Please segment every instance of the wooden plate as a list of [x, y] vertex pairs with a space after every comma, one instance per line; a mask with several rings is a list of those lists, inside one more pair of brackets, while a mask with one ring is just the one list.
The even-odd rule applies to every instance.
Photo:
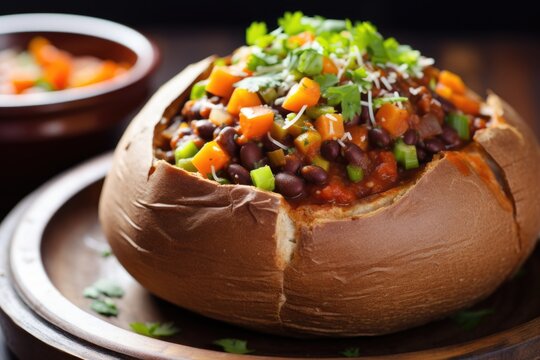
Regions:
[[[47, 355], [47, 359], [55, 357], [75, 357], [89, 359], [129, 358], [176, 359], [224, 359], [303, 358], [308, 357], [337, 358], [345, 348], [356, 347], [365, 358], [430, 359], [457, 357], [528, 358], [540, 352], [540, 251], [536, 251], [517, 277], [506, 284], [487, 300], [475, 307], [493, 309], [494, 313], [486, 318], [475, 328], [466, 331], [450, 318], [418, 328], [388, 336], [335, 339], [293, 339], [257, 333], [205, 318], [181, 309], [158, 299], [147, 292], [130, 277], [113, 257], [104, 258], [101, 254], [108, 246], [101, 232], [97, 216], [97, 207], [102, 180], [110, 164], [110, 156], [106, 155], [87, 163], [50, 182], [16, 208], [4, 222], [0, 230], [0, 290], [1, 322], [6, 334], [6, 340], [15, 353], [24, 358]], [[106, 318], [90, 311], [91, 300], [83, 298], [82, 290], [100, 278], [107, 278], [119, 282], [127, 294], [117, 302], [120, 312], [118, 317]], [[172, 321], [182, 330], [178, 335], [160, 340], [138, 335], [129, 330], [129, 322]], [[254, 354], [240, 356], [221, 352], [212, 342], [221, 338], [236, 338], [248, 341], [248, 348], [255, 350]]]

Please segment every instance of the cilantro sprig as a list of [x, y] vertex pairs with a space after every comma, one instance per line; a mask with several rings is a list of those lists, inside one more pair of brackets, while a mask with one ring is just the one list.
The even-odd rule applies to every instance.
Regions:
[[492, 315], [494, 312], [494, 310], [489, 308], [488, 309], [470, 310], [463, 310], [450, 317], [458, 326], [464, 330], [468, 331], [472, 330], [478, 326], [486, 317]]
[[220, 339], [213, 342], [213, 344], [220, 346], [224, 351], [228, 353], [239, 354], [247, 354], [255, 351], [247, 348], [247, 341], [238, 339], [230, 338], [226, 338], [224, 339]]
[[103, 298], [105, 299], [97, 299], [93, 301], [91, 305], [91, 309], [100, 314], [108, 317], [111, 316], [117, 316], [118, 314], [118, 309], [116, 303], [112, 300], [108, 298]]
[[116, 304], [112, 298], [121, 298], [124, 294], [124, 290], [115, 281], [108, 279], [100, 279], [90, 286], [85, 288], [83, 291], [83, 296], [93, 300], [90, 306], [91, 309], [96, 312], [107, 317], [112, 316], [117, 316], [119, 311]]
[[315, 76], [314, 80], [318, 83], [323, 93], [329, 88], [335, 86], [339, 81], [336, 75], [332, 74], [324, 74], [316, 76]]
[[342, 109], [342, 113], [344, 121], [348, 121], [352, 119], [361, 112], [361, 107], [360, 92], [358, 86], [354, 84], [346, 84], [348, 85], [335, 86], [327, 88], [324, 92], [323, 96], [326, 98], [329, 105], [340, 105]]
[[234, 84], [234, 86], [248, 90], [251, 92], [256, 92], [263, 89], [276, 87], [280, 85], [283, 79], [283, 73], [270, 73], [262, 75], [249, 77], [245, 78], [238, 82]]
[[345, 357], [349, 358], [358, 357], [360, 356], [360, 351], [358, 347], [351, 347], [347, 348], [340, 353], [342, 355]]
[[167, 337], [175, 335], [180, 332], [180, 329], [171, 322], [164, 323], [154, 322], [145, 322], [147, 323], [139, 322], [134, 322], [129, 324], [133, 331], [139, 334], [154, 338]]

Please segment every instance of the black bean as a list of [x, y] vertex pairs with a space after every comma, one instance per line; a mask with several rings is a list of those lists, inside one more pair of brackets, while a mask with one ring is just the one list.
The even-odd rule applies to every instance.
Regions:
[[275, 182], [276, 190], [284, 196], [290, 198], [294, 198], [300, 196], [304, 191], [304, 181], [300, 177], [287, 173], [280, 173], [275, 176]]
[[285, 158], [285, 164], [283, 167], [283, 171], [292, 174], [297, 174], [302, 165], [302, 162], [297, 156], [293, 155], [286, 155]]
[[274, 109], [278, 111], [278, 112], [281, 116], [286, 117], [290, 112], [290, 111], [285, 109], [280, 105], [282, 104], [275, 104], [274, 107]]
[[452, 128], [448, 126], [444, 126], [441, 133], [440, 138], [448, 145], [454, 145], [458, 144], [460, 139], [458, 133]]
[[416, 151], [419, 162], [423, 162], [427, 160], [428, 159], [428, 155], [425, 149], [417, 147]]
[[227, 168], [227, 172], [231, 181], [236, 184], [240, 184], [247, 185], [251, 184], [251, 180], [249, 171], [245, 169], [245, 168], [238, 164], [232, 164]]
[[386, 147], [390, 144], [391, 140], [391, 138], [387, 131], [381, 128], [374, 128], [370, 130], [369, 131], [369, 138], [372, 143], [379, 147]]
[[363, 123], [361, 116], [361, 114], [355, 114], [351, 119], [347, 121], [347, 125], [360, 125], [358, 124]]
[[289, 134], [285, 136], [280, 142], [284, 145], [288, 147], [294, 147], [294, 137], [291, 135]]
[[256, 168], [258, 164], [263, 158], [262, 150], [253, 142], [249, 142], [241, 147], [240, 152], [240, 157], [242, 165], [249, 170], [252, 170]]
[[370, 163], [369, 156], [359, 148], [356, 144], [351, 143], [347, 143], [343, 151], [343, 155], [349, 164], [359, 166], [364, 169], [368, 168]]
[[217, 142], [229, 155], [234, 156], [237, 150], [237, 145], [235, 141], [235, 138], [237, 134], [236, 130], [232, 127], [224, 127], [219, 133], [216, 139]]
[[413, 145], [417, 143], [419, 138], [418, 133], [417, 131], [413, 129], [408, 129], [403, 136], [403, 141], [408, 145]]
[[302, 167], [301, 172], [302, 176], [309, 182], [313, 183], [317, 185], [323, 185], [327, 183], [328, 179], [328, 175], [326, 171], [320, 167], [315, 165], [309, 165]]
[[367, 106], [362, 106], [361, 111], [360, 117], [360, 121], [359, 122], [363, 124], [366, 124], [370, 122], [369, 110]]
[[220, 132], [221, 132], [222, 128], [220, 127], [216, 127], [214, 131], [213, 132], [213, 139], [216, 139]]
[[427, 151], [434, 154], [439, 152], [445, 149], [444, 143], [439, 139], [437, 138], [431, 138], [433, 139], [426, 140], [425, 143], [425, 147]]
[[262, 135], [261, 141], [265, 150], [268, 151], [274, 151], [280, 149], [281, 147], [272, 142], [268, 136], [269, 135], [268, 133], [263, 136]]
[[339, 155], [340, 151], [340, 147], [338, 142], [334, 140], [329, 140], [323, 142], [320, 149], [321, 155], [326, 159], [330, 161], [334, 161]]
[[197, 132], [200, 137], [207, 141], [211, 141], [213, 138], [213, 133], [216, 127], [211, 121], [207, 120], [197, 120], [195, 124], [195, 128]]
[[202, 102], [200, 101], [196, 101], [190, 109], [188, 116], [189, 119], [200, 119], [201, 117], [200, 112], [202, 108]]

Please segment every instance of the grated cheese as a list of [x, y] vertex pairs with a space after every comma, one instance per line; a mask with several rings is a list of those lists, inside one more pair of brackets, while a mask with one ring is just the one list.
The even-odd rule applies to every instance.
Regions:
[[413, 95], [418, 95], [422, 90], [422, 86], [416, 88], [410, 87], [409, 88], [409, 92]]
[[432, 58], [425, 57], [421, 56], [418, 61], [418, 65], [422, 67], [422, 68], [425, 67], [433, 65], [435, 62], [436, 61]]
[[268, 139], [274, 144], [284, 150], [286, 150], [288, 149], [287, 146], [286, 146], [273, 138], [270, 133], [269, 131], [267, 134]]
[[[403, 105], [402, 102], [398, 101], [399, 102], [396, 102], [397, 107], [401, 109], [403, 109]], [[396, 91], [394, 91], [394, 97], [400, 97], [400, 94]]]
[[381, 81], [388, 91], [391, 91], [392, 90], [392, 86], [391, 85], [386, 77], [383, 76], [379, 79], [381, 79]]
[[379, 80], [380, 74], [378, 71], [370, 72], [368, 70], [366, 80], [373, 83], [376, 87], [376, 88], [380, 89], [380, 85]]
[[216, 182], [219, 182], [221, 179], [217, 176], [214, 165], [211, 165], [211, 168], [212, 176]]
[[375, 126], [375, 119], [373, 111], [372, 97], [372, 93], [370, 89], [368, 92], [368, 107], [370, 120], [373, 126]]
[[283, 129], [287, 129], [291, 126], [302, 116], [305, 111], [307, 107], [307, 105], [303, 105], [302, 107], [295, 117], [291, 120], [286, 122], [284, 126], [283, 125]]
[[331, 114], [328, 114], [326, 115], [330, 120], [335, 121], [337, 122], [338, 120], [335, 116]]

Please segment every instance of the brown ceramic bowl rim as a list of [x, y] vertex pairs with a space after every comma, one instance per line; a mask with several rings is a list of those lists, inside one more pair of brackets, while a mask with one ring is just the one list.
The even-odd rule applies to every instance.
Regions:
[[154, 68], [160, 56], [157, 49], [150, 40], [139, 32], [126, 26], [107, 20], [80, 15], [52, 13], [29, 13], [0, 16], [0, 36], [8, 34], [36, 32], [50, 32], [76, 34], [104, 39], [117, 43], [128, 48], [136, 54], [136, 61], [130, 70], [124, 75], [112, 81], [108, 81], [84, 87], [44, 93], [16, 95], [0, 95], [0, 109], [37, 107], [72, 102], [95, 97], [127, 87], [139, 81], [148, 75]]

